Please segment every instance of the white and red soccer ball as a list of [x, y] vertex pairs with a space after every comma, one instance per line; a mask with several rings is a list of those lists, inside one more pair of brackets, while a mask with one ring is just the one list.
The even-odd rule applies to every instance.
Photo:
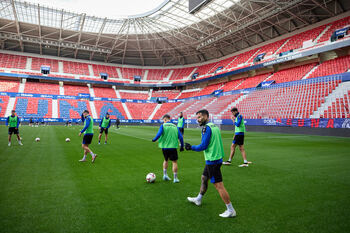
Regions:
[[146, 181], [149, 183], [151, 183], [155, 182], [156, 176], [154, 173], [148, 173], [146, 177]]

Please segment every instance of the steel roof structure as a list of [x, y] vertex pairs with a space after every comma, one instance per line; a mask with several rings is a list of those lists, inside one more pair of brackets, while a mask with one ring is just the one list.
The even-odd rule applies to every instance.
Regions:
[[129, 16], [116, 19], [102, 18], [90, 16], [83, 13], [74, 13], [61, 9], [57, 9], [16, 0], [0, 0], [0, 48], [3, 49], [57, 56], [113, 63], [146, 66], [163, 66], [193, 64], [219, 58], [272, 39], [323, 20], [350, 11], [350, 1], [344, 0], [212, 0], [195, 14], [188, 14], [188, 0], [166, 0], [155, 9], [140, 15]]

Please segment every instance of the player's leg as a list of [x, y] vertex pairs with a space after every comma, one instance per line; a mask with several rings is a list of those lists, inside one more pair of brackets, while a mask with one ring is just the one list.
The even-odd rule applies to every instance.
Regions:
[[80, 161], [79, 159], [80, 162], [85, 162], [86, 161], [87, 151], [85, 147], [84, 140], [82, 144], [83, 151], [84, 153], [83, 152], [83, 157]]
[[92, 150], [89, 148], [89, 144], [88, 144], [84, 146], [86, 147], [85, 148], [88, 154], [89, 153], [90, 153], [92, 158], [92, 164], [94, 162], [96, 157], [97, 157], [97, 154], [94, 154]]
[[11, 142], [12, 132], [11, 132], [9, 127], [8, 136], [8, 146], [11, 146]]
[[101, 140], [102, 134], [102, 133], [99, 133], [98, 139], [98, 143], [99, 145]]
[[173, 182], [176, 183], [180, 182], [180, 181], [177, 176], [178, 168], [177, 159], [178, 161], [178, 156], [177, 149], [175, 148], [173, 148], [168, 150], [169, 156], [169, 158], [172, 162], [172, 167], [174, 178]]
[[108, 136], [108, 128], [106, 128], [105, 131], [105, 144], [107, 144]]
[[174, 178], [173, 182], [176, 183], [180, 182], [177, 176], [178, 170], [178, 165], [177, 160], [173, 161], [172, 162], [172, 167]]
[[235, 142], [235, 140], [233, 140], [233, 143], [231, 145], [231, 149], [229, 159], [225, 162], [222, 163], [225, 165], [230, 165], [233, 157], [234, 157], [235, 151], [235, 149], [237, 145]]
[[170, 178], [167, 173], [168, 164], [169, 156], [168, 150], [164, 149], [162, 149], [163, 154], [164, 158], [163, 165], [163, 180], [167, 181], [171, 179]]
[[21, 138], [18, 132], [18, 131], [17, 129], [17, 134], [16, 134], [19, 145], [23, 145], [21, 141]]
[[247, 158], [244, 146], [244, 135], [242, 135], [241, 137], [240, 135], [240, 139], [238, 144], [239, 146], [240, 151], [242, 155], [244, 162], [243, 164], [239, 165], [239, 167], [248, 167], [248, 164], [252, 163], [251, 162], [247, 160]]
[[227, 191], [224, 186], [222, 177], [221, 168], [222, 164], [220, 162], [219, 164], [215, 164], [211, 165], [208, 166], [208, 170], [211, 183], [213, 183], [215, 187], [220, 195], [221, 198], [226, 205], [227, 209], [224, 213], [223, 213], [218, 216], [225, 217], [232, 217], [236, 216], [236, 213], [234, 209], [230, 200], [230, 197]]
[[224, 186], [223, 182], [222, 181], [220, 182], [214, 183], [214, 185], [218, 192], [221, 198], [225, 204], [227, 208], [227, 210], [223, 213], [218, 216], [225, 217], [235, 217], [236, 215], [236, 213], [234, 209], [230, 200], [230, 197], [227, 191]]
[[201, 177], [201, 185], [199, 195], [198, 193], [197, 197], [187, 197], [187, 199], [188, 201], [193, 203], [197, 205], [197, 206], [201, 205], [201, 203], [202, 199], [208, 188], [209, 174], [209, 169], [207, 164], [204, 169], [203, 173]]
[[239, 145], [239, 148], [243, 158], [244, 162], [243, 164], [239, 165], [239, 167], [248, 167], [248, 164], [251, 163], [251, 162], [247, 160], [246, 153], [244, 147], [244, 145]]

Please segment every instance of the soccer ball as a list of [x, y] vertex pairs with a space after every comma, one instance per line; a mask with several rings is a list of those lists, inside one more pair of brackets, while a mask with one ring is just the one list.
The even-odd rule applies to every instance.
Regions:
[[35, 138], [35, 141], [38, 142], [40, 141], [40, 138]]
[[156, 177], [157, 176], [153, 173], [148, 173], [146, 177], [146, 181], [149, 183], [153, 183], [155, 181]]
[[70, 138], [66, 138], [65, 140], [66, 142], [70, 142]]

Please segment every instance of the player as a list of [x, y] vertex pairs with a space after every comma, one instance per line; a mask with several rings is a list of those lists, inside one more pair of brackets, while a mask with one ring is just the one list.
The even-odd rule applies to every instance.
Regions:
[[246, 153], [244, 147], [244, 143], [245, 125], [244, 120], [241, 114], [239, 114], [238, 109], [235, 107], [231, 109], [232, 117], [231, 117], [234, 123], [235, 127], [235, 134], [234, 139], [232, 142], [230, 155], [228, 161], [227, 161], [222, 164], [226, 165], [230, 165], [233, 157], [235, 153], [235, 149], [237, 145], [238, 145], [242, 155], [244, 162], [243, 164], [239, 165], [239, 167], [248, 167], [248, 166], [251, 162], [247, 160]]
[[33, 122], [34, 122], [32, 117], [30, 117], [29, 122], [29, 126], [32, 127], [33, 127]]
[[105, 143], [103, 144], [107, 144], [108, 134], [108, 130], [111, 124], [111, 121], [109, 113], [106, 113], [106, 115], [100, 122], [99, 127], [100, 131], [98, 139], [99, 140], [98, 144], [100, 144], [101, 138], [104, 131], [105, 133]]
[[84, 155], [80, 162], [85, 162], [87, 153], [90, 153], [92, 157], [92, 162], [93, 164], [97, 156], [97, 154], [94, 154], [90, 148], [89, 147], [89, 143], [90, 145], [93, 137], [93, 120], [92, 120], [88, 110], [84, 110], [83, 114], [81, 115], [81, 119], [83, 123], [84, 121], [84, 127], [79, 134], [80, 137], [83, 132], [84, 134], [83, 140], [82, 143], [82, 147], [84, 151]]
[[177, 126], [180, 131], [183, 136], [184, 134], [184, 125], [185, 121], [183, 115], [183, 114], [181, 111], [178, 119], [178, 121]]
[[202, 137], [200, 145], [195, 145], [191, 146], [189, 143], [185, 143], [186, 150], [200, 151], [204, 151], [205, 163], [206, 163], [201, 179], [202, 181], [200, 191], [197, 197], [187, 197], [188, 201], [193, 203], [197, 205], [197, 206], [201, 205], [203, 195], [206, 193], [208, 186], [209, 179], [212, 182], [219, 193], [221, 198], [226, 205], [227, 210], [218, 216], [226, 218], [236, 216], [236, 212], [233, 207], [228, 193], [225, 188], [223, 183], [221, 171], [222, 159], [224, 156], [224, 152], [222, 140], [220, 130], [217, 126], [212, 123], [209, 123], [209, 112], [204, 109], [197, 112], [196, 114], [199, 125], [203, 127], [202, 132]]
[[118, 117], [116, 120], [116, 128], [119, 129], [120, 129], [119, 124], [120, 126], [120, 121]]
[[20, 120], [19, 118], [16, 114], [14, 109], [13, 111], [12, 109], [11, 114], [6, 120], [6, 126], [8, 126], [8, 146], [11, 146], [11, 141], [12, 133], [14, 133], [17, 137], [18, 142], [21, 146], [23, 145], [21, 141], [21, 139], [19, 133], [18, 126], [19, 128]]
[[159, 139], [159, 148], [162, 148], [163, 153], [164, 157], [163, 168], [163, 181], [171, 180], [167, 174], [168, 162], [169, 158], [172, 161], [174, 178], [173, 182], [176, 183], [180, 182], [177, 176], [178, 168], [177, 159], [178, 161], [178, 155], [177, 151], [179, 139], [181, 144], [180, 151], [184, 151], [184, 147], [183, 138], [181, 133], [179, 129], [174, 124], [170, 123], [171, 117], [167, 114], [162, 117], [164, 123], [160, 127], [158, 132], [156, 136], [152, 140], [153, 143]]

